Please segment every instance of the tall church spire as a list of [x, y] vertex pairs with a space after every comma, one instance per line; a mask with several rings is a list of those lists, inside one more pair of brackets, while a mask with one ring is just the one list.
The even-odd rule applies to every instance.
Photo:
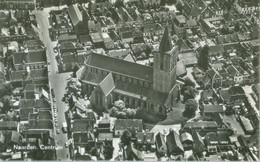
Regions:
[[159, 46], [159, 52], [162, 53], [166, 52], [171, 51], [173, 47], [170, 35], [169, 36], [168, 25], [166, 25], [164, 33]]

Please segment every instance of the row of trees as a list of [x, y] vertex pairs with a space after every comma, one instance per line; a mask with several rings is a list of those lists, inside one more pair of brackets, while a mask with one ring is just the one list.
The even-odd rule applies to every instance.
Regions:
[[183, 113], [183, 116], [187, 118], [191, 118], [194, 117], [198, 106], [197, 101], [196, 102], [195, 98], [198, 93], [198, 92], [195, 88], [195, 83], [193, 82], [188, 78], [186, 78], [184, 82], [184, 84], [181, 90], [181, 92], [183, 96], [183, 102], [185, 102], [185, 109]]

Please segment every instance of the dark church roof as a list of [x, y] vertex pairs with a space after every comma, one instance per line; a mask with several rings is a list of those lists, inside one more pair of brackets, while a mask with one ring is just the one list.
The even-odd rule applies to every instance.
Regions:
[[91, 54], [90, 55], [89, 59], [86, 64], [97, 68], [104, 69], [108, 71], [110, 71], [114, 73], [118, 73], [123, 75], [127, 75], [131, 77], [138, 78], [143, 80], [152, 81], [153, 79], [153, 68], [148, 66], [146, 66], [123, 60], [114, 58], [107, 56], [93, 53]]
[[166, 26], [161, 42], [160, 41], [159, 51], [162, 53], [170, 51], [173, 49], [172, 41], [170, 35], [169, 36], [168, 26]]

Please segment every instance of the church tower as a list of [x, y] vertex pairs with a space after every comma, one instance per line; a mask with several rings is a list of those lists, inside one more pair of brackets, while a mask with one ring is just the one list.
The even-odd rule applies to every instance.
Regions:
[[153, 89], [157, 91], [165, 93], [169, 93], [171, 89], [172, 89], [176, 82], [176, 73], [177, 55], [177, 48], [173, 47], [172, 43], [171, 38], [168, 31], [168, 27], [166, 26], [164, 33], [159, 46], [159, 51], [156, 51], [154, 55], [153, 75]]

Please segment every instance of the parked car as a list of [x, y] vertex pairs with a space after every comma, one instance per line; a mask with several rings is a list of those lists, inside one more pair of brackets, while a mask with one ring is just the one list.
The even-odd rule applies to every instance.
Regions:
[[67, 142], [65, 142], [65, 147], [68, 147], [69, 145], [69, 143]]
[[56, 132], [58, 135], [60, 133], [60, 129], [57, 129]]

